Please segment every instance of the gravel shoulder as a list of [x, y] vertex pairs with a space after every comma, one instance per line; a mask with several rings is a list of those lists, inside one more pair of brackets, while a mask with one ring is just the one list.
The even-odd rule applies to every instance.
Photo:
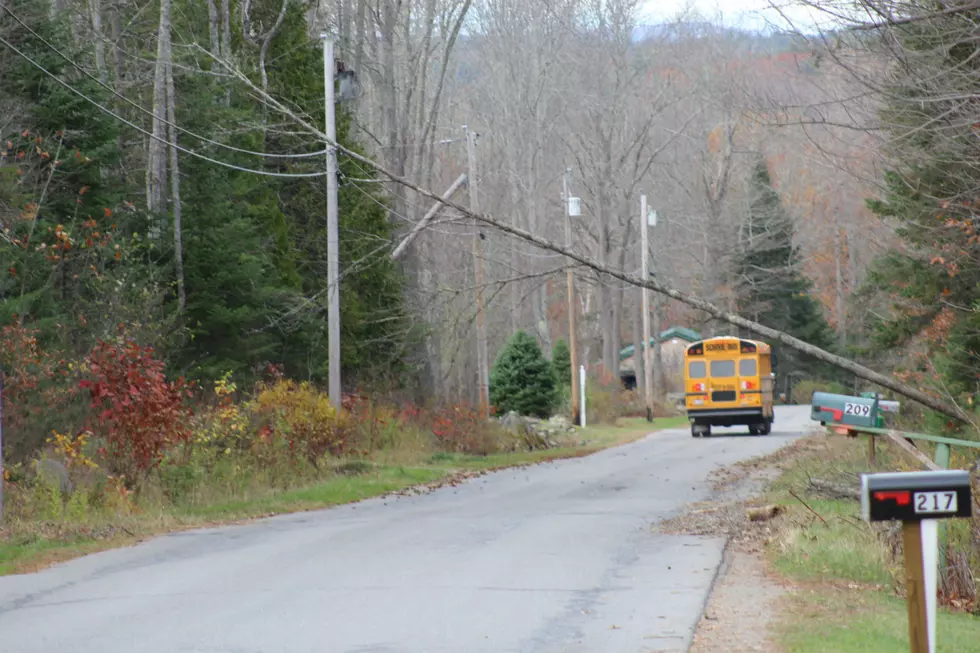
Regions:
[[773, 634], [780, 616], [780, 607], [792, 589], [788, 582], [771, 573], [764, 555], [764, 546], [776, 535], [769, 521], [779, 513], [779, 507], [766, 505], [760, 496], [771, 482], [780, 476], [783, 470], [808, 451], [813, 442], [804, 439], [795, 442], [769, 456], [719, 469], [712, 476], [716, 500], [690, 504], [685, 513], [660, 525], [659, 530], [666, 533], [722, 537], [727, 539], [725, 559], [697, 628], [689, 653], [779, 653], [780, 649], [773, 641]]
[[735, 543], [728, 551], [726, 568], [716, 584], [706, 610], [699, 624], [690, 653], [715, 653], [721, 651], [732, 653], [776, 653], [780, 650], [771, 641], [771, 633], [778, 616], [779, 602], [787, 592], [786, 587], [768, 575], [766, 563], [759, 551], [744, 543]]

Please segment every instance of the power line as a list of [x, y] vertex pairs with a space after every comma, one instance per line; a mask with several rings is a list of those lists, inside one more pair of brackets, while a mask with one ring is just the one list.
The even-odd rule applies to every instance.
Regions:
[[150, 132], [120, 116], [62, 80], [0, 36], [0, 43], [6, 46], [19, 56], [41, 71], [63, 87], [72, 92], [110, 116], [145, 135], [157, 141], [184, 153], [210, 163], [237, 171], [270, 177], [285, 178], [310, 178], [326, 176], [326, 171], [311, 173], [278, 173], [248, 168], [214, 159], [171, 142]]
[[164, 124], [197, 139], [209, 144], [247, 155], [270, 158], [298, 159], [324, 156], [328, 150], [324, 149], [316, 152], [296, 154], [276, 154], [257, 152], [225, 144], [200, 135], [187, 129], [159, 117], [154, 113], [123, 95], [89, 72], [83, 67], [40, 35], [15, 14], [6, 5], [0, 5], [13, 19], [43, 44], [88, 78], [110, 93], [143, 113], [155, 118]]

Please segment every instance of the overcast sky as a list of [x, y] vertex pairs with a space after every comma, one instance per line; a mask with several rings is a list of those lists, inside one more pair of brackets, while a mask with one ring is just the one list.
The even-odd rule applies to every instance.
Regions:
[[[706, 18], [729, 26], [750, 29], [763, 29], [772, 24], [785, 29], [789, 26], [771, 6], [769, 0], [644, 0], [641, 22], [660, 22], [674, 17], [689, 7], [693, 7]], [[794, 23], [797, 29], [809, 30], [816, 22], [811, 10], [794, 5], [790, 0], [775, 0], [782, 10]]]

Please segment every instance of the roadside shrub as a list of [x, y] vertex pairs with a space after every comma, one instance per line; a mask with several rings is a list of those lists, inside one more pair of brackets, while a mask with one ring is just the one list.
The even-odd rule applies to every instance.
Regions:
[[554, 371], [552, 365], [545, 359], [536, 340], [525, 332], [520, 330], [513, 334], [503, 349], [494, 365], [490, 379], [490, 401], [500, 413], [515, 412], [522, 415], [546, 418], [550, 416], [557, 401], [557, 396]]
[[231, 381], [231, 373], [229, 372], [214, 382], [213, 390], [214, 398], [210, 404], [197, 412], [192, 421], [192, 445], [195, 449], [203, 451], [207, 456], [226, 455], [247, 448], [247, 441], [250, 437], [250, 422], [248, 412], [236, 401], [237, 385]]
[[[617, 412], [619, 417], [634, 418], [646, 418], [647, 412], [645, 396], [636, 390], [622, 390], [617, 401], [619, 406]], [[653, 406], [653, 418], [660, 418], [673, 417], [680, 414], [675, 405], [666, 399], [654, 399]]]
[[486, 455], [498, 452], [501, 448], [501, 434], [494, 424], [484, 421], [477, 410], [466, 404], [457, 404], [439, 408], [434, 412], [431, 429], [443, 451], [476, 455]]
[[[589, 376], [586, 381], [586, 410], [589, 423], [600, 423], [613, 424], [627, 413], [631, 395], [635, 397], [635, 393], [624, 390], [620, 380], [600, 366], [600, 369]], [[645, 407], [641, 415], [645, 416]]]
[[809, 405], [814, 392], [825, 392], [837, 394], [852, 394], [840, 384], [832, 381], [824, 381], [816, 379], [806, 379], [798, 382], [791, 388], [791, 397], [787, 398], [790, 403], [798, 405]]
[[182, 378], [172, 382], [166, 379], [163, 362], [155, 358], [151, 348], [144, 348], [131, 341], [120, 345], [100, 342], [87, 357], [85, 363], [89, 378], [82, 380], [79, 387], [90, 391], [91, 407], [97, 411], [93, 431], [105, 441], [102, 451], [111, 472], [123, 475], [129, 482], [144, 481], [148, 472], [159, 465], [167, 448], [189, 441], [191, 435], [190, 424], [191, 410], [186, 401], [191, 395], [191, 387]]
[[353, 430], [347, 418], [333, 406], [328, 395], [319, 391], [308, 382], [298, 383], [283, 379], [261, 388], [253, 403], [253, 410], [261, 422], [260, 432], [266, 444], [273, 445], [277, 435], [287, 443], [288, 455], [293, 459], [302, 458], [316, 468], [323, 455], [340, 456], [350, 453], [353, 449]]
[[76, 391], [72, 386], [70, 362], [43, 348], [39, 342], [37, 330], [16, 323], [0, 328], [0, 374], [2, 378], [2, 410], [5, 456], [8, 460], [25, 461], [42, 446], [47, 435], [53, 429], [69, 429], [80, 424], [82, 417], [67, 409]]
[[173, 504], [181, 503], [192, 492], [204, 475], [204, 470], [193, 464], [167, 460], [159, 467], [161, 487], [164, 496]]
[[428, 413], [410, 403], [395, 404], [373, 400], [359, 395], [351, 395], [344, 398], [344, 407], [350, 419], [354, 431], [355, 453], [365, 456], [374, 456], [383, 453], [387, 459], [409, 459], [432, 450], [437, 443], [431, 429], [431, 418]]

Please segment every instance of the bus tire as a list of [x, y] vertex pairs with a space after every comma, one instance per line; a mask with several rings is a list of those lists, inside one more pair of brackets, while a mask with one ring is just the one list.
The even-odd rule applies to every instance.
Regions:
[[761, 430], [761, 435], [768, 435], [771, 433], [772, 421], [771, 419], [767, 419], [764, 423]]

